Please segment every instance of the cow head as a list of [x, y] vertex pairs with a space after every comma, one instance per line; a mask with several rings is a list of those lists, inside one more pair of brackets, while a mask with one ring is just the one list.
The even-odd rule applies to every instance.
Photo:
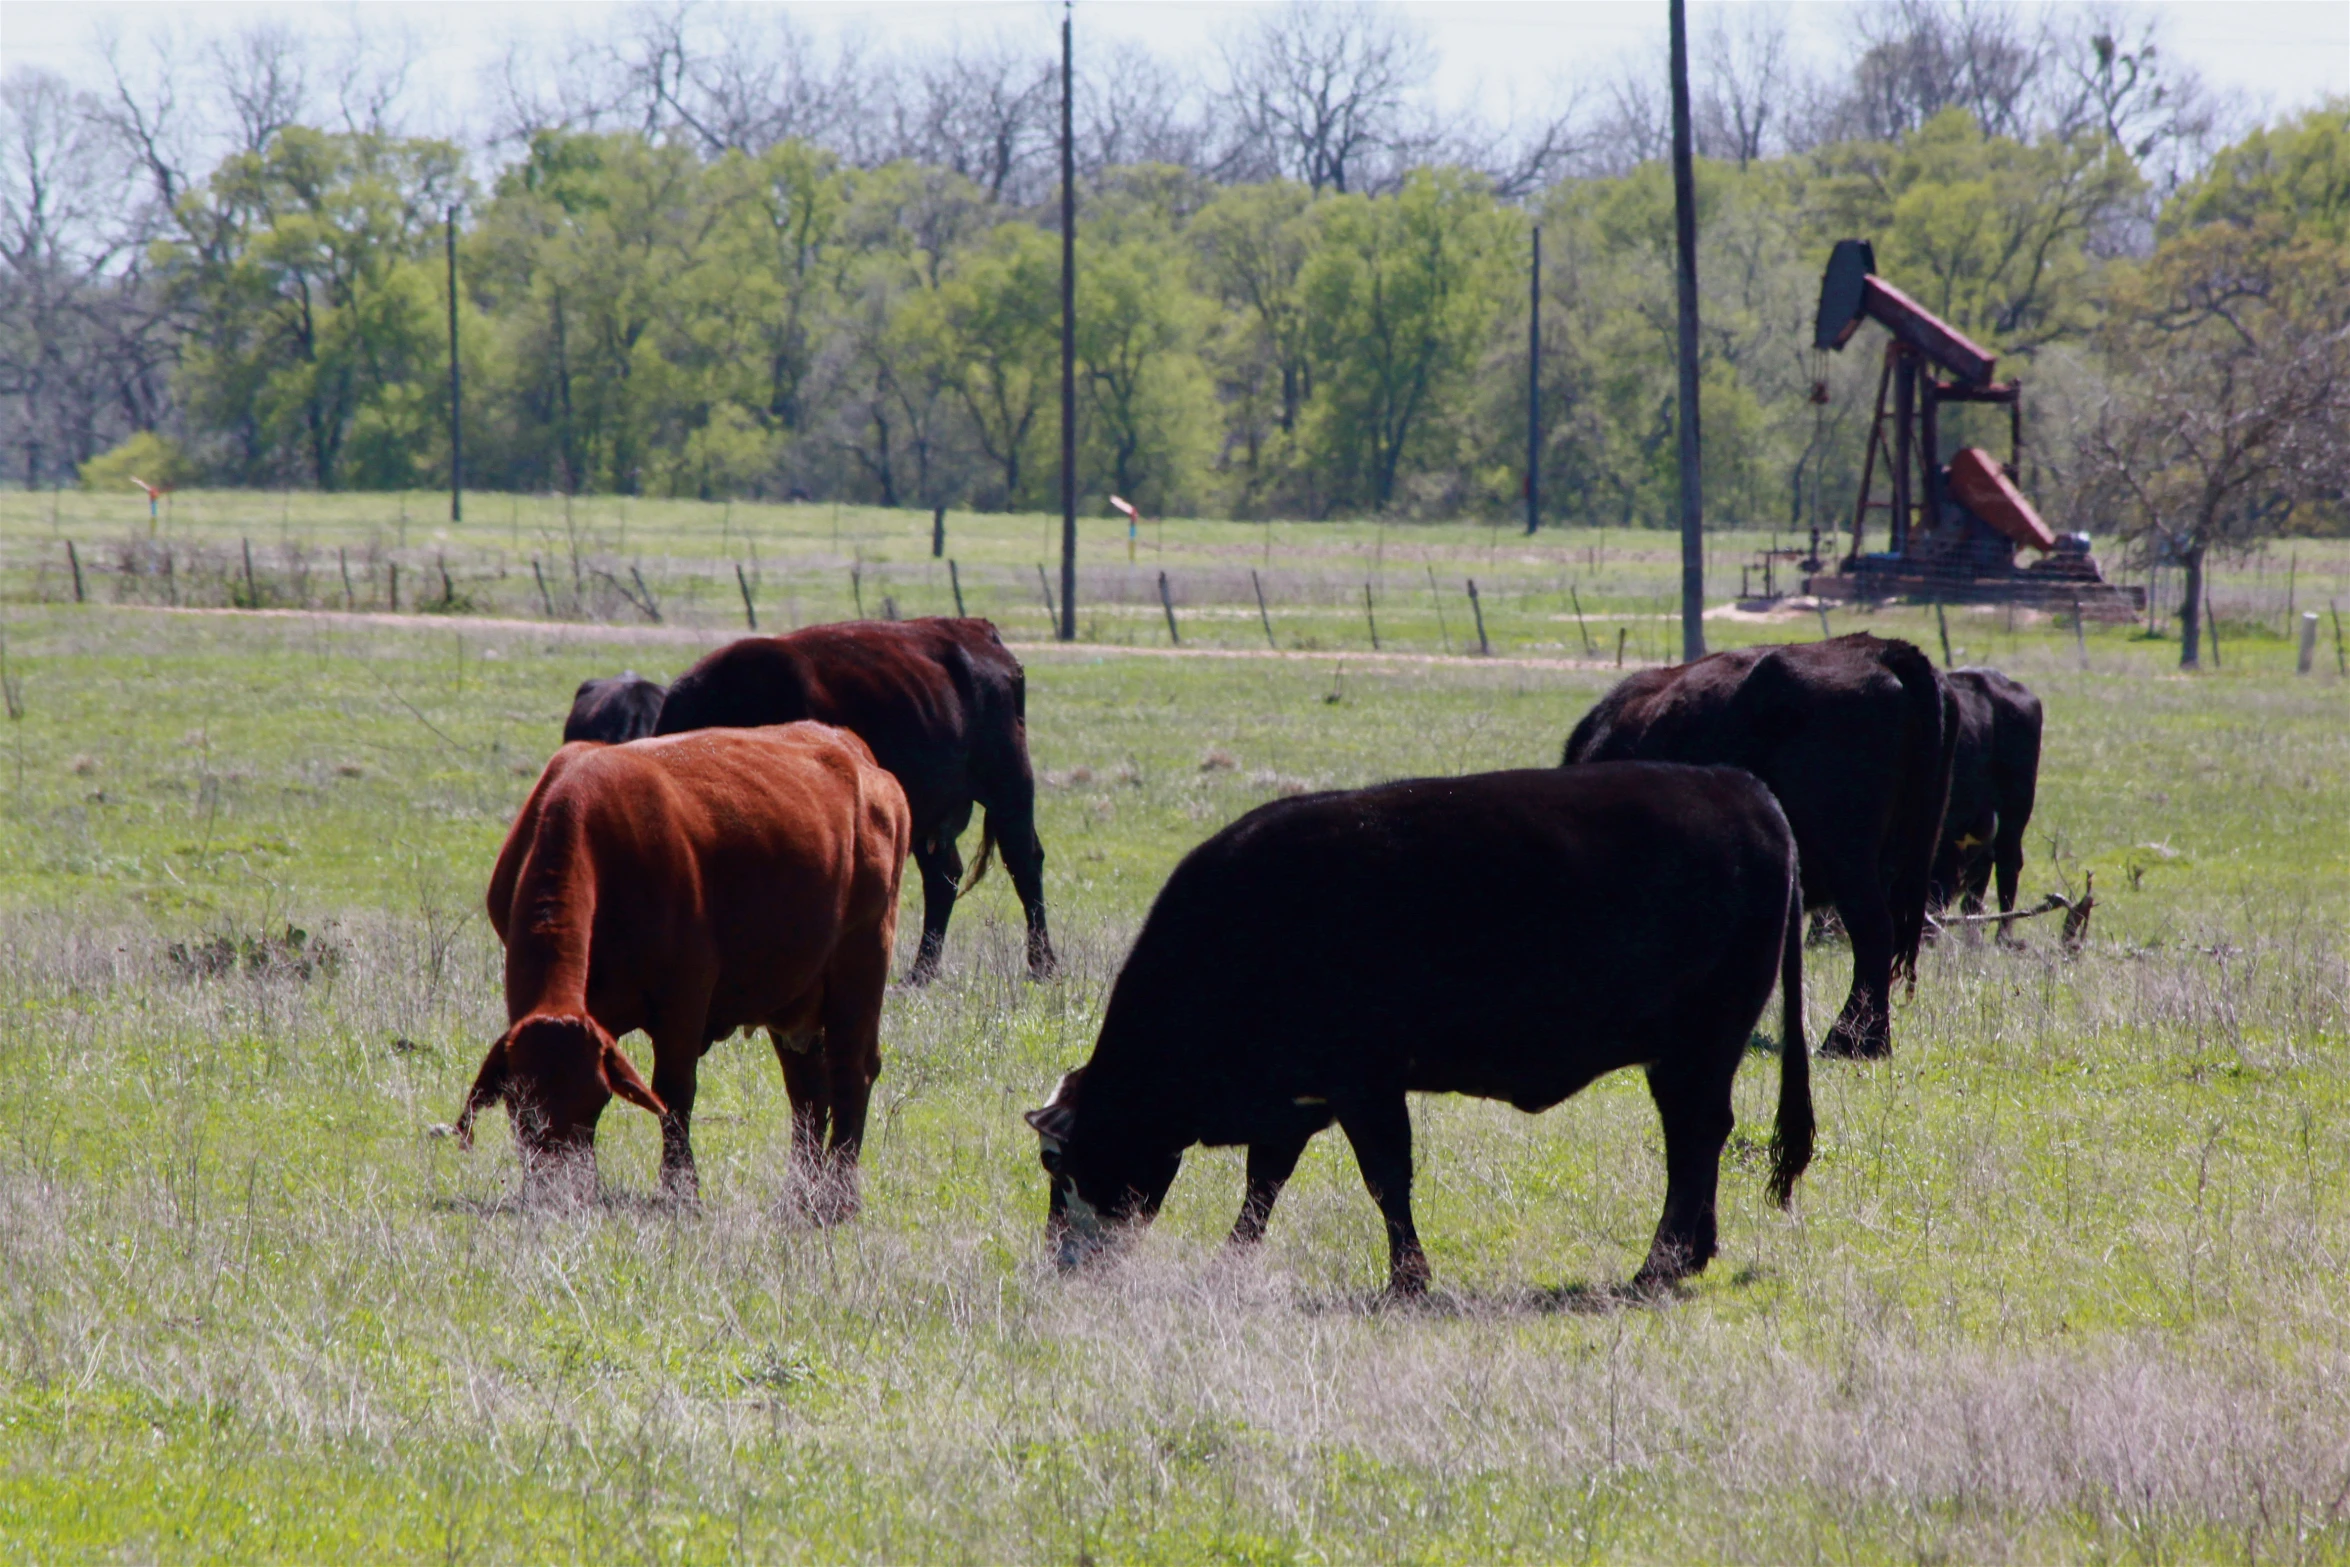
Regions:
[[1046, 1105], [1024, 1116], [1040, 1138], [1040, 1162], [1050, 1178], [1047, 1237], [1062, 1271], [1072, 1270], [1117, 1243], [1121, 1230], [1146, 1224], [1156, 1214], [1180, 1165], [1180, 1153], [1158, 1153], [1132, 1144], [1105, 1146], [1111, 1139], [1086, 1135], [1079, 1122], [1085, 1069], [1081, 1067], [1064, 1075]]
[[590, 1018], [536, 1013], [514, 1024], [488, 1051], [455, 1126], [460, 1147], [470, 1148], [473, 1119], [482, 1108], [501, 1103], [507, 1107], [528, 1179], [535, 1185], [549, 1179], [587, 1180], [592, 1187], [594, 1129], [603, 1109], [616, 1095], [664, 1117], [666, 1109], [610, 1035]]

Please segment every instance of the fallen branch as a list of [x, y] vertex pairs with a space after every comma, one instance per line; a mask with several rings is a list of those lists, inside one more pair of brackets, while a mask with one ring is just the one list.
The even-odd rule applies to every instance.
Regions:
[[2077, 901], [2056, 893], [2047, 894], [2039, 905], [2031, 909], [1995, 914], [1990, 913], [1939, 917], [1929, 914], [1926, 921], [1937, 931], [1959, 925], [1999, 924], [2003, 927], [2010, 921], [2033, 918], [2052, 912], [2063, 911], [2067, 916], [2059, 939], [2067, 949], [2076, 949], [2085, 941], [2090, 920], [2096, 901], [2094, 897], [2094, 872], [2088, 874], [2085, 891]]

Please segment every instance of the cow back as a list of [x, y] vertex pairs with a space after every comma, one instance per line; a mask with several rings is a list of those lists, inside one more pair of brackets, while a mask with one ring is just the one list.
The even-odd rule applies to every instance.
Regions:
[[616, 1036], [646, 1023], [679, 986], [708, 994], [713, 1038], [765, 1019], [810, 989], [844, 933], [894, 922], [897, 882], [912, 832], [902, 790], [855, 735], [821, 724], [801, 723], [777, 727], [713, 730], [620, 746], [568, 745], [550, 762], [508, 836], [489, 890], [491, 920], [507, 946], [509, 1009], [587, 1009]]
[[851, 730], [865, 740], [879, 764], [897, 777], [923, 830], [973, 797], [973, 774], [1014, 755], [1025, 769], [1024, 672], [985, 620], [927, 618], [904, 622], [858, 622], [812, 627], [783, 636], [742, 639], [708, 655], [673, 683], [655, 730], [664, 736], [699, 729], [815, 720]]

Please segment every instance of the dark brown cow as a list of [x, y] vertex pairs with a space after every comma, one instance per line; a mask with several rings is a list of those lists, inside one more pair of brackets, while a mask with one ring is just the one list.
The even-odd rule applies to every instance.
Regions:
[[[778, 1052], [794, 1112], [793, 1156], [820, 1219], [854, 1212], [856, 1159], [879, 1061], [878, 1029], [911, 824], [902, 790], [854, 733], [803, 723], [610, 745], [568, 744], [550, 761], [509, 833], [491, 881], [487, 909], [506, 950], [507, 1031], [489, 1050], [456, 1125], [466, 1147], [476, 1112], [496, 1102], [508, 1106], [531, 1185], [592, 1192], [595, 1123], [615, 1094], [661, 1117], [663, 1186], [687, 1197], [697, 1188], [689, 1129], [700, 1056], [740, 1028], [767, 1028]], [[648, 1086], [615, 1041], [638, 1027], [652, 1036], [655, 1070]]]
[[1602, 698], [1574, 729], [1564, 749], [1563, 765], [1624, 759], [1726, 764], [1754, 772], [1777, 794], [1800, 847], [1805, 904], [1833, 904], [1852, 942], [1855, 976], [1849, 998], [1821, 1050], [1874, 1058], [1890, 1053], [1889, 995], [1896, 974], [1913, 975], [1925, 921], [1928, 882], [1947, 799], [1957, 733], [1956, 707], [1925, 655], [1907, 642], [1858, 633], [1817, 643], [1732, 650], [1626, 678]]
[[976, 804], [987, 811], [971, 884], [984, 870], [991, 847], [1000, 852], [1025, 911], [1029, 973], [1043, 979], [1055, 970], [1042, 889], [1043, 851], [1034, 826], [1035, 785], [1026, 742], [1024, 670], [984, 619], [925, 618], [902, 622], [852, 622], [811, 627], [787, 635], [741, 639], [706, 656], [672, 683], [656, 728], [657, 734], [813, 719], [854, 730], [904, 788], [912, 812], [914, 856], [922, 874], [925, 904], [922, 942], [906, 981], [919, 984], [934, 976], [964, 868], [956, 844]]
[[2043, 710], [2039, 699], [2024, 686], [1995, 670], [1969, 667], [1943, 676], [1958, 705], [1959, 737], [1941, 845], [1933, 874], [1932, 903], [1938, 909], [1957, 899], [1964, 913], [1978, 913], [1995, 869], [2000, 912], [2014, 910], [2027, 830], [2034, 809], [2043, 730]]
[[1232, 1241], [1254, 1243], [1310, 1138], [1336, 1121], [1388, 1226], [1391, 1290], [1411, 1294], [1428, 1278], [1411, 1211], [1411, 1093], [1463, 1093], [1545, 1110], [1615, 1069], [1643, 1068], [1662, 1123], [1667, 1179], [1664, 1209], [1637, 1283], [1660, 1286], [1704, 1267], [1715, 1251], [1719, 1157], [1733, 1126], [1732, 1083], [1775, 980], [1785, 999], [1772, 1195], [1783, 1205], [1809, 1157], [1815, 1129], [1801, 1019], [1801, 939], [1794, 837], [1767, 788], [1735, 768], [1617, 764], [1417, 780], [1277, 801], [1250, 812], [1184, 857], [1160, 892], [1110, 993], [1095, 1051], [1029, 1119], [1050, 1181], [1048, 1232], [1067, 1268], [1157, 1212], [1190, 1145], [1247, 1145], [1247, 1187]]
[[651, 736], [666, 692], [664, 687], [629, 670], [616, 677], [587, 679], [580, 683], [562, 733], [562, 740], [619, 743]]

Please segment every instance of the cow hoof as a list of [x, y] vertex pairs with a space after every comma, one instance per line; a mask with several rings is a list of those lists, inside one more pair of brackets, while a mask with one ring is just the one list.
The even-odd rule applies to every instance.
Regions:
[[1820, 1057], [1862, 1061], [1880, 1060], [1890, 1056], [1890, 1043], [1862, 1039], [1844, 1031], [1833, 1031], [1819, 1046], [1817, 1053]]

